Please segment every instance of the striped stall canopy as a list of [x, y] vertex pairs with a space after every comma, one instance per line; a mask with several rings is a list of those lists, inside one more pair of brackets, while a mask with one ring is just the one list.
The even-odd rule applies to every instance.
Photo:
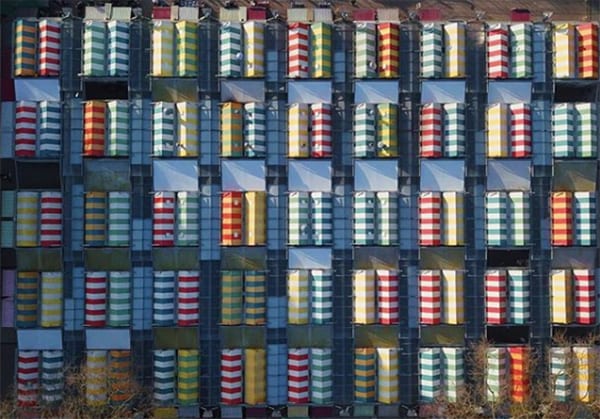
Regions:
[[108, 369], [108, 392], [110, 403], [125, 403], [132, 397], [131, 378], [131, 356], [130, 351], [118, 350], [111, 350], [109, 353], [107, 371]]
[[38, 323], [38, 286], [39, 276], [37, 272], [25, 272], [19, 271], [17, 272], [16, 285], [16, 319], [15, 326], [20, 329], [37, 327]]
[[126, 271], [118, 272], [114, 272], [109, 272], [109, 286], [108, 309], [108, 326], [113, 327], [125, 327], [130, 325], [131, 317], [131, 273]]
[[220, 29], [220, 69], [219, 74], [224, 77], [242, 77], [242, 41], [241, 24], [236, 22], [223, 22]]
[[153, 20], [152, 37], [152, 70], [151, 75], [159, 77], [171, 77], [175, 76], [174, 46], [175, 34], [174, 26], [173, 22], [166, 20]]
[[83, 145], [83, 156], [104, 156], [105, 140], [105, 121], [106, 115], [105, 102], [97, 100], [84, 102], [84, 122]]
[[221, 361], [220, 365], [221, 369], [221, 403], [227, 405], [234, 405], [241, 404], [243, 400], [243, 382], [242, 349], [223, 349], [221, 352]]
[[525, 103], [509, 104], [510, 111], [511, 129], [511, 143], [510, 148], [512, 157], [519, 158], [530, 157], [532, 145], [531, 138], [532, 133], [531, 120], [531, 110], [529, 105]]
[[266, 114], [264, 105], [260, 103], [248, 103], [244, 105], [244, 149], [247, 157], [266, 157]]
[[421, 76], [425, 78], [436, 78], [443, 77], [443, 36], [441, 23], [425, 23], [422, 28], [421, 39]]
[[434, 402], [441, 394], [442, 383], [441, 382], [442, 377], [441, 366], [441, 348], [421, 348], [419, 351], [419, 366], [420, 388], [420, 399], [424, 402]]
[[529, 381], [528, 358], [529, 351], [527, 347], [523, 346], [516, 346], [507, 348], [510, 364], [510, 396], [512, 401], [518, 403], [523, 403], [526, 399], [529, 392]]
[[440, 246], [442, 242], [441, 239], [441, 208], [442, 198], [440, 192], [421, 192], [419, 196], [419, 244], [422, 246]]
[[385, 104], [376, 104], [377, 116], [377, 157], [398, 157], [398, 113], [397, 104], [387, 103]]
[[574, 269], [572, 273], [575, 291], [575, 322], [579, 324], [592, 325], [596, 325], [596, 301], [595, 278], [595, 271], [591, 269]]
[[510, 229], [510, 237], [509, 244], [513, 246], [525, 246], [529, 244], [530, 238], [530, 222], [529, 199], [529, 192], [514, 191], [508, 192], [508, 203], [511, 220]]
[[465, 51], [466, 35], [465, 24], [460, 22], [444, 23], [445, 57], [445, 72], [446, 76], [451, 78], [460, 77], [465, 77], [466, 73], [466, 66]]
[[441, 323], [441, 275], [439, 270], [420, 270], [418, 281], [419, 283], [419, 308], [420, 324], [426, 324], [433, 325]]
[[310, 26], [306, 23], [297, 22], [289, 24], [288, 35], [288, 76], [292, 78], [309, 78], [309, 46], [310, 42], [309, 37], [309, 32]]
[[331, 105], [325, 103], [311, 104], [311, 131], [312, 135], [311, 140], [311, 157], [318, 158], [322, 158], [331, 157], [332, 151], [332, 112]]
[[128, 192], [108, 192], [107, 196], [108, 206], [108, 219], [107, 246], [128, 246], [130, 242], [130, 196]]
[[155, 271], [153, 275], [154, 284], [153, 285], [153, 324], [157, 326], [171, 326], [175, 324], [175, 272], [171, 271]]
[[238, 325], [242, 323], [243, 317], [243, 275], [242, 271], [233, 271], [222, 271], [221, 276], [221, 324], [226, 325]]
[[486, 360], [486, 375], [485, 380], [487, 401], [491, 402], [495, 402], [502, 400], [508, 383], [507, 376], [508, 369], [507, 360], [507, 349], [503, 347], [491, 347], [487, 349]]
[[62, 320], [63, 284], [63, 277], [62, 272], [41, 272], [41, 284], [40, 291], [41, 297], [40, 312], [41, 310], [40, 323], [40, 327], [60, 327], [62, 324]]
[[288, 111], [288, 157], [309, 157], [309, 107], [305, 104], [294, 103], [289, 106]]
[[17, 191], [16, 214], [16, 247], [34, 247], [38, 245], [38, 216], [39, 196], [37, 192], [31, 192]]
[[354, 306], [353, 323], [358, 324], [373, 324], [377, 322], [377, 306], [376, 297], [377, 291], [374, 271], [370, 270], [356, 270], [353, 274], [353, 300]]
[[354, 153], [355, 157], [375, 157], [375, 130], [376, 120], [375, 116], [374, 105], [365, 103], [360, 103], [355, 106], [354, 117]]
[[595, 383], [596, 377], [597, 349], [593, 347], [583, 346], [576, 346], [572, 348], [574, 356], [574, 360], [576, 372], [574, 379], [575, 391], [575, 397], [577, 401], [588, 403], [595, 399]]
[[464, 348], [443, 347], [442, 350], [442, 356], [444, 367], [444, 372], [443, 376], [444, 384], [444, 388], [448, 401], [452, 402], [456, 402], [460, 396], [460, 392], [464, 384]]
[[597, 108], [595, 103], [576, 103], [574, 106], [574, 110], [577, 120], [575, 127], [576, 132], [575, 143], [575, 153], [577, 157], [584, 158], [595, 158], [597, 155], [597, 137], [598, 133], [597, 128]]
[[129, 108], [128, 102], [124, 100], [112, 100], [107, 102], [106, 108], [107, 128], [107, 156], [127, 156], [129, 153], [130, 132], [129, 125], [130, 123]]
[[82, 73], [86, 76], [107, 76], [106, 59], [106, 37], [107, 31], [105, 23], [101, 21], [95, 21], [89, 20], [84, 22], [83, 49], [83, 58]]
[[508, 114], [507, 105], [503, 103], [499, 103], [488, 106], [487, 111], [487, 157], [508, 157], [508, 150], [509, 148], [507, 126], [508, 120]]
[[553, 246], [573, 246], [572, 206], [573, 198], [571, 192], [552, 192], [550, 205], [551, 207], [551, 242]]
[[398, 349], [392, 348], [377, 348], [377, 394], [377, 401], [380, 403], [390, 404], [399, 402], [399, 382], [398, 377], [399, 373], [398, 362]]
[[242, 220], [243, 192], [223, 192], [222, 196], [221, 205], [222, 216], [221, 219], [221, 244], [227, 246], [237, 246], [242, 245], [243, 238], [242, 235]]
[[354, 203], [353, 207], [354, 217], [354, 235], [353, 240], [355, 245], [374, 245], [376, 241], [375, 226], [375, 193], [368, 191], [354, 192]]
[[177, 402], [181, 405], [193, 405], [198, 403], [199, 393], [199, 382], [200, 366], [199, 351], [190, 349], [178, 349], [177, 378]]
[[[553, 157], [575, 157], [575, 112], [574, 105], [570, 103], [558, 103], [553, 105], [552, 121]], [[578, 130], [583, 128], [578, 126]]]
[[354, 398], [356, 402], [367, 403], [372, 403], [376, 401], [375, 397], [376, 391], [376, 352], [375, 348], [355, 348], [354, 383]]
[[377, 77], [377, 35], [375, 25], [374, 23], [361, 22], [357, 22], [356, 25], [354, 41], [355, 57], [355, 76], [358, 78], [372, 78]]
[[435, 103], [430, 103], [428, 104], [424, 104], [421, 109], [420, 122], [420, 155], [423, 157], [442, 157], [442, 105]]
[[310, 272], [311, 276], [311, 316], [313, 324], [323, 324], [330, 323], [333, 319], [333, 291], [332, 272], [329, 270], [325, 270], [315, 269]]
[[105, 404], [107, 399], [107, 361], [108, 355], [106, 350], [88, 350], [86, 353], [86, 372], [85, 376], [86, 380], [85, 384], [86, 390], [86, 396], [87, 404], [91, 406], [97, 406]]
[[399, 76], [399, 45], [400, 41], [399, 36], [399, 25], [395, 23], [386, 22], [377, 24], [378, 46], [379, 53], [378, 58], [378, 62], [379, 78], [394, 78]]
[[312, 243], [310, 232], [310, 207], [309, 192], [290, 192], [288, 198], [288, 243], [291, 245], [307, 245]]
[[198, 325], [199, 321], [199, 286], [200, 280], [198, 271], [179, 271], [177, 275], [177, 280], [178, 284], [177, 289], [177, 326], [182, 327]]
[[174, 246], [175, 240], [174, 241], [175, 205], [175, 192], [155, 192], [153, 195], [153, 246]]
[[105, 327], [107, 318], [107, 299], [108, 295], [107, 272], [87, 272], [85, 276], [85, 318], [84, 325], [87, 327]]
[[398, 272], [390, 270], [376, 270], [377, 290], [377, 299], [378, 319], [380, 324], [387, 324], [385, 325], [397, 324], [399, 320], [399, 283]]
[[244, 315], [246, 324], [254, 326], [264, 325], [266, 321], [266, 277], [264, 272], [258, 271], [245, 271], [244, 294]]
[[488, 270], [485, 275], [485, 302], [486, 324], [505, 324], [507, 321], [507, 276], [505, 270]]
[[176, 359], [176, 353], [174, 349], [168, 349], [164, 350], [153, 350], [153, 394], [154, 402], [159, 405], [170, 405], [175, 401]]
[[487, 35], [487, 60], [488, 78], [493, 79], [504, 79], [509, 77], [509, 34], [507, 25], [503, 24], [494, 24], [489, 27]]
[[442, 270], [443, 310], [443, 322], [447, 324], [461, 324], [465, 322], [464, 315], [464, 271], [448, 270]]
[[528, 271], [520, 269], [507, 269], [509, 304], [509, 316], [510, 323], [523, 325], [529, 323], [530, 313], [530, 305], [529, 301], [530, 291], [529, 286], [530, 280]]
[[35, 20], [29, 19], [16, 19], [14, 29], [15, 33], [14, 56], [14, 73], [15, 77], [36, 76], [36, 56], [37, 34], [37, 24]]
[[577, 67], [576, 58], [577, 54], [576, 47], [576, 41], [575, 26], [571, 23], [562, 23], [554, 25], [553, 43], [554, 59], [554, 78], [576, 78], [577, 74]]
[[15, 124], [15, 157], [34, 157], [36, 154], [37, 118], [37, 106], [35, 102], [25, 101], [16, 101]]
[[325, 192], [311, 192], [311, 208], [312, 224], [313, 244], [317, 246], [330, 246], [333, 242], [333, 224], [332, 220], [333, 212], [333, 203], [332, 194]]
[[244, 58], [244, 69], [246, 77], [264, 77], [265, 63], [264, 55], [265, 31], [265, 27], [264, 23], [255, 21], [248, 21], [243, 24], [244, 38], [245, 42], [244, 49], [245, 53]]
[[314, 78], [327, 78], [332, 77], [332, 28], [329, 23], [321, 22], [315, 22], [310, 25], [310, 48], [311, 76]]
[[176, 194], [177, 203], [176, 208], [176, 226], [177, 228], [175, 242], [176, 246], [197, 246], [199, 242], [199, 196], [197, 192], [187, 192], [181, 191]]
[[578, 77], [584, 79], [598, 79], [599, 74], [598, 63], [599, 58], [598, 51], [598, 27], [597, 23], [591, 22], [577, 24], [576, 29], [578, 40]]
[[395, 245], [398, 241], [398, 202], [396, 194], [392, 192], [377, 192], [376, 195], [377, 206], [378, 210], [376, 215], [377, 219], [377, 244], [384, 246]]
[[575, 228], [574, 241], [577, 246], [596, 246], [596, 196], [595, 192], [574, 192], [573, 197], [575, 220]]
[[179, 157], [195, 157], [199, 155], [199, 145], [198, 141], [199, 135], [199, 117], [197, 104], [188, 102], [178, 102], [176, 105], [178, 116], [177, 123], [178, 121], [178, 136], [176, 154]]
[[221, 154], [225, 157], [239, 157], [243, 156], [243, 123], [242, 104], [232, 102], [222, 103], [221, 110]]
[[127, 22], [112, 20], [107, 22], [108, 38], [108, 75], [113, 76], [124, 76], [128, 74], [129, 66], [129, 27]]
[[333, 365], [332, 350], [329, 348], [312, 348], [310, 355], [310, 399], [313, 404], [331, 404], [333, 399]]
[[30, 407], [38, 405], [38, 397], [40, 384], [39, 380], [40, 368], [40, 357], [38, 351], [26, 351], [20, 350], [18, 352], [17, 371], [16, 375], [17, 387], [17, 406], [22, 407]]
[[510, 25], [511, 51], [511, 77], [516, 78], [527, 78], [533, 76], [532, 43], [532, 25], [529, 23], [514, 23]]
[[552, 381], [551, 385], [553, 390], [554, 400], [561, 402], [566, 402], [570, 400], [572, 392], [572, 386], [571, 375], [569, 366], [571, 358], [571, 350], [567, 347], [552, 347], [550, 350], [550, 372]]
[[40, 157], [52, 158], [56, 158], [60, 157], [61, 149], [61, 116], [62, 112], [60, 102], [41, 101], [39, 104], [39, 125], [39, 153]]
[[447, 246], [459, 246], [464, 244], [464, 197], [462, 192], [443, 192], [442, 196], [443, 204], [443, 219], [442, 223], [443, 237], [443, 244]]
[[176, 59], [177, 67], [176, 76], [181, 77], [193, 77], [197, 76], [198, 68], [198, 47], [199, 41], [197, 31], [197, 24], [194, 22], [181, 20], [175, 23], [176, 41], [177, 46], [176, 53]]
[[550, 283], [551, 323], [566, 324], [572, 323], [574, 319], [573, 312], [573, 291], [572, 286], [571, 271], [560, 269], [558, 270], [552, 270], [550, 274]]
[[309, 348], [294, 348], [288, 350], [288, 403], [295, 404], [305, 404], [309, 403]]
[[153, 125], [152, 129], [153, 135], [153, 156], [172, 156], [174, 152], [175, 138], [175, 106], [173, 103], [161, 102], [157, 102], [153, 104]]
[[244, 356], [245, 360], [244, 369], [244, 400], [245, 404], [252, 405], [264, 404], [266, 401], [266, 370], [267, 366], [266, 361], [266, 351], [263, 349], [244, 349]]
[[58, 77], [60, 69], [61, 22], [57, 20], [45, 19], [39, 21], [39, 76]]
[[465, 108], [463, 103], [448, 103], [443, 105], [443, 118], [444, 122], [443, 137], [444, 156], [449, 157], [463, 157], [465, 150]]
[[63, 201], [61, 192], [47, 192], [45, 191], [40, 193], [40, 246], [45, 247], [54, 247], [62, 245], [62, 205]]
[[251, 191], [244, 194], [245, 231], [245, 244], [249, 246], [260, 246], [266, 244], [266, 214], [267, 210], [266, 205], [266, 193], [262, 191]]
[[64, 383], [63, 379], [64, 371], [64, 356], [62, 350], [45, 350], [41, 352], [42, 358], [41, 383], [41, 399], [44, 404], [53, 404], [61, 401], [63, 397], [62, 392], [63, 394]]
[[293, 270], [288, 271], [287, 282], [288, 306], [288, 324], [309, 324], [309, 295], [310, 291], [309, 284], [309, 272], [305, 270]]

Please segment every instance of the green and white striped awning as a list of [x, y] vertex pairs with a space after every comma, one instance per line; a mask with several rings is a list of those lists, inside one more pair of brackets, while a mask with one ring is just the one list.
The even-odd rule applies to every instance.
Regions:
[[127, 101], [119, 100], [107, 101], [107, 118], [108, 120], [107, 139], [108, 144], [107, 151], [108, 156], [127, 156], [129, 153], [130, 119], [129, 114], [129, 106]]
[[175, 244], [178, 246], [197, 246], [199, 242], [199, 196], [197, 192], [183, 192], [177, 192], [176, 221], [176, 235]]
[[332, 244], [333, 240], [332, 209], [333, 200], [330, 193], [322, 192], [311, 192], [312, 233], [313, 237], [313, 244], [319, 246], [327, 246]]
[[107, 244], [110, 246], [128, 246], [130, 242], [130, 196], [128, 192], [108, 192], [108, 225]]
[[130, 325], [131, 319], [131, 276], [130, 272], [124, 271], [115, 272], [109, 272], [109, 287], [108, 310], [108, 326], [113, 327], [126, 327]]
[[124, 76], [128, 74], [129, 66], [129, 54], [130, 50], [129, 45], [129, 23], [115, 20], [112, 20], [107, 23], [108, 35], [108, 75], [113, 76]]
[[354, 197], [354, 243], [357, 245], [374, 245], [376, 240], [375, 227], [375, 192], [363, 191], [361, 192], [355, 192]]

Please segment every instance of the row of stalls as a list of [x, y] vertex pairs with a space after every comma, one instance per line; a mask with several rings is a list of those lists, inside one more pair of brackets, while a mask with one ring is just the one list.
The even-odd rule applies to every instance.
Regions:
[[[268, 356], [265, 349], [228, 348], [221, 351], [220, 360], [221, 384], [221, 404], [226, 405], [264, 405], [267, 400], [266, 369]], [[289, 348], [287, 355], [287, 399], [288, 404], [332, 404], [333, 367], [332, 350], [328, 348]], [[198, 383], [200, 356], [198, 350], [182, 349], [153, 350], [153, 400], [160, 406], [196, 404], [200, 390]], [[63, 351], [18, 351], [18, 374], [17, 399], [20, 406], [32, 406], [60, 402], [65, 384]], [[398, 348], [356, 348], [354, 352], [354, 397], [357, 402], [397, 403], [399, 399], [398, 374]], [[531, 388], [531, 379], [528, 372], [530, 349], [524, 346], [486, 347], [482, 362], [486, 365], [484, 378], [487, 400], [494, 402], [507, 397], [516, 402], [523, 402]], [[90, 404], [119, 403], [128, 400], [134, 388], [130, 378], [131, 355], [129, 351], [110, 351], [92, 350], [85, 353], [86, 376], [85, 395]], [[445, 347], [432, 347], [419, 350], [419, 377], [420, 399], [425, 402], [435, 402], [443, 397], [456, 402], [465, 382], [465, 352], [463, 348]], [[550, 369], [554, 400], [559, 401], [577, 400], [584, 402], [593, 401], [593, 365], [596, 352], [593, 347], [581, 345], [569, 347], [550, 347]]]
[[[40, 192], [21, 191], [12, 195], [16, 220], [15, 243], [17, 247], [56, 247], [62, 245], [63, 201], [61, 192], [47, 191]], [[166, 191], [153, 193], [153, 246], [198, 246], [200, 236], [199, 221], [200, 195], [195, 192], [177, 192]], [[84, 203], [84, 243], [90, 246], [129, 246], [131, 233], [131, 198], [129, 192], [85, 192]], [[553, 246], [594, 246], [596, 242], [596, 196], [594, 192], [575, 191], [552, 192], [550, 197], [551, 229], [550, 239]], [[464, 244], [464, 197], [460, 192], [421, 192], [419, 196], [419, 242], [421, 246], [459, 246]], [[488, 246], [504, 247], [527, 246], [530, 240], [529, 194], [522, 191], [487, 191], [485, 198], [486, 238]], [[288, 243], [295, 246], [304, 245], [330, 246], [333, 239], [333, 195], [325, 192], [290, 192], [288, 203]], [[391, 192], [364, 192], [354, 193], [353, 218], [353, 241], [355, 245], [396, 245], [398, 238], [398, 196]], [[262, 192], [231, 192], [222, 193], [222, 244], [227, 246], [250, 245], [264, 245], [266, 241], [266, 194]]]
[[[405, 49], [401, 42], [401, 31], [420, 31], [421, 76], [425, 78], [464, 78], [468, 73], [466, 62], [468, 24], [461, 22], [440, 23], [427, 21], [420, 28], [395, 22], [357, 21], [354, 28], [354, 76], [360, 78], [398, 78], [400, 74], [400, 62]], [[199, 56], [206, 50], [201, 46], [203, 39], [196, 20], [180, 20], [156, 19], [152, 21], [151, 75], [155, 77], [197, 77], [206, 61]], [[517, 23], [491, 23], [486, 27], [487, 75], [490, 79], [529, 78], [534, 75], [533, 38], [546, 30], [545, 24]], [[108, 21], [86, 20], [83, 26], [82, 57], [82, 75], [96, 77], [122, 77], [128, 75], [130, 64], [130, 21], [113, 19]], [[61, 21], [57, 19], [18, 19], [15, 24], [15, 46], [14, 76], [19, 77], [57, 77], [60, 71], [61, 39]], [[331, 78], [333, 74], [333, 34], [335, 25], [329, 21], [318, 21], [311, 23], [290, 21], [287, 31], [287, 75], [292, 78]], [[259, 78], [265, 76], [265, 22], [258, 20], [221, 22], [219, 34], [220, 53], [218, 74], [223, 77], [240, 77]], [[574, 23], [556, 23], [551, 26], [554, 77], [558, 79], [598, 79], [598, 25], [592, 22]]]
[[[19, 329], [61, 327], [63, 323], [63, 276], [61, 272], [18, 271], [17, 276], [15, 323]], [[132, 273], [125, 271], [99, 272], [85, 272], [84, 283], [85, 300], [84, 327], [130, 327], [132, 315]], [[199, 296], [200, 278], [197, 271], [155, 271], [153, 275], [152, 324], [162, 327], [175, 326], [181, 327], [198, 325], [200, 318]], [[483, 279], [485, 295], [484, 309], [486, 323], [491, 325], [514, 324], [527, 325], [530, 319], [530, 271], [525, 269], [488, 269]], [[465, 322], [464, 271], [450, 270], [421, 270], [418, 275], [418, 299], [419, 321], [422, 325], [461, 324]], [[398, 324], [400, 312], [398, 271], [386, 270], [356, 270], [353, 274], [353, 324]], [[587, 269], [556, 269], [551, 271], [549, 279], [551, 294], [549, 304], [552, 323], [591, 325], [596, 323], [595, 282], [595, 271]], [[287, 275], [287, 324], [327, 324], [333, 322], [333, 293], [332, 272], [325, 270], [290, 270]], [[267, 301], [266, 294], [266, 274], [260, 271], [223, 271], [221, 275], [221, 324], [229, 326], [242, 324], [254, 326], [266, 324]]]
[[[131, 107], [125, 100], [93, 101], [85, 101], [83, 108], [83, 157], [124, 157], [130, 155], [131, 139]], [[19, 101], [15, 103], [14, 154], [16, 158], [58, 158], [61, 153], [61, 102], [45, 101]], [[199, 136], [201, 111], [198, 103], [184, 102], [157, 102], [152, 105], [152, 157], [198, 157], [200, 152]], [[266, 108], [262, 103], [223, 102], [221, 106], [220, 147], [222, 157], [265, 158], [267, 149], [266, 136]], [[551, 117], [552, 153], [555, 158], [595, 158], [597, 154], [597, 111], [595, 103], [554, 103]], [[331, 158], [334, 138], [332, 105], [325, 103], [293, 103], [288, 106], [288, 123], [287, 155], [291, 158]], [[464, 158], [466, 132], [464, 103], [426, 103], [420, 107], [420, 156], [424, 158]], [[487, 154], [488, 158], [530, 158], [532, 154], [532, 109], [528, 103], [498, 103], [488, 106], [486, 114]], [[356, 158], [398, 157], [402, 138], [399, 134], [398, 106], [390, 103], [358, 103], [354, 111], [354, 154]]]

